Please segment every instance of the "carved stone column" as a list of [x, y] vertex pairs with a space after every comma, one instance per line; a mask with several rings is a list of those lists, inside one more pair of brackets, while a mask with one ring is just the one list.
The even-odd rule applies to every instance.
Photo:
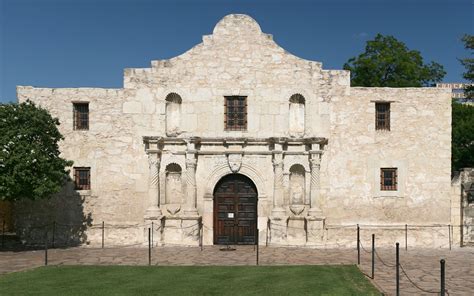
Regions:
[[321, 152], [317, 151], [319, 152], [311, 153], [310, 164], [311, 171], [310, 194], [310, 209], [308, 212], [308, 216], [318, 217], [322, 216], [321, 204], [320, 187], [320, 170], [321, 156]]
[[148, 153], [149, 173], [149, 177], [148, 200], [148, 207], [146, 211], [146, 219], [158, 219], [162, 214], [160, 207], [159, 181], [159, 174], [160, 162], [159, 153]]
[[196, 169], [197, 163], [196, 156], [194, 152], [189, 152], [189, 150], [186, 154], [186, 174], [185, 178], [186, 182], [186, 207], [184, 211], [185, 215], [190, 216], [197, 216], [198, 212], [196, 206], [197, 191], [196, 184]]
[[275, 151], [273, 156], [274, 178], [273, 204], [272, 216], [277, 217], [281, 217], [285, 215], [285, 211], [283, 208], [283, 199], [284, 195], [283, 178], [283, 156], [281, 151]]

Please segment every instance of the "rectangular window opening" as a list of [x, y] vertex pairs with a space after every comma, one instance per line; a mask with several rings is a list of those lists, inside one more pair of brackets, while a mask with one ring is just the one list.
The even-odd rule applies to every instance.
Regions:
[[381, 168], [380, 173], [380, 190], [385, 191], [396, 191], [398, 186], [397, 181], [397, 168]]
[[88, 167], [74, 167], [74, 175], [75, 189], [78, 190], [90, 190], [91, 185], [90, 178], [90, 168]]
[[247, 130], [247, 105], [246, 96], [225, 96], [225, 130], [230, 131], [243, 131]]
[[74, 123], [74, 129], [77, 130], [88, 130], [89, 128], [89, 103], [73, 103], [73, 107], [74, 113], [73, 117]]
[[388, 102], [376, 102], [375, 105], [376, 111], [376, 115], [375, 120], [376, 130], [385, 130], [390, 131], [390, 103]]

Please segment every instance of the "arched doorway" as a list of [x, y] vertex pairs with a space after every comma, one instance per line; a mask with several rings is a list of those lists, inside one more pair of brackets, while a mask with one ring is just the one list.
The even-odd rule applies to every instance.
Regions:
[[256, 187], [252, 180], [245, 176], [240, 174], [230, 174], [223, 177], [217, 184], [214, 190], [214, 244], [245, 244], [252, 245], [256, 243], [257, 227], [257, 199], [258, 195]]

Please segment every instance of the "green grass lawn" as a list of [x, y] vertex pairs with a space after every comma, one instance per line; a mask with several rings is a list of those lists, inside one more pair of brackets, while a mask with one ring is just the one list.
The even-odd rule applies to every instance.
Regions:
[[204, 267], [191, 266], [175, 267], [143, 267], [121, 266], [53, 266], [38, 268], [30, 271], [13, 273], [0, 276], [0, 295], [156, 295], [290, 295], [381, 295], [359, 271], [356, 266], [262, 266], [220, 267], [216, 266]]

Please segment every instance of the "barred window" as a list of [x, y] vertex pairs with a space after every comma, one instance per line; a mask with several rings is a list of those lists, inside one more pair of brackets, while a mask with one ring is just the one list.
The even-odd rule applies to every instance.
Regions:
[[90, 168], [88, 167], [74, 167], [74, 171], [75, 189], [78, 190], [90, 190], [91, 185], [90, 178]]
[[247, 97], [243, 96], [225, 96], [225, 129], [229, 131], [239, 131], [247, 129], [247, 100], [246, 102]]
[[380, 103], [375, 103], [376, 112], [376, 116], [375, 120], [376, 130], [390, 130], [390, 103], [386, 102], [378, 102]]
[[77, 130], [88, 130], [89, 128], [89, 103], [73, 103], [73, 107], [74, 113], [73, 117], [74, 123], [74, 129]]
[[396, 191], [397, 189], [397, 168], [381, 168], [380, 173], [381, 174], [380, 179], [380, 190], [385, 191]]

